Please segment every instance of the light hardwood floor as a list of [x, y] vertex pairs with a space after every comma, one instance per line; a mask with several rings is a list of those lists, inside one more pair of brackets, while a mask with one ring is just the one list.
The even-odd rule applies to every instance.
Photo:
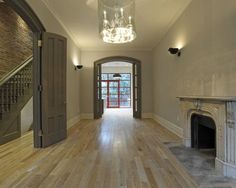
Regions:
[[192, 188], [197, 187], [194, 181], [180, 164], [164, 145], [163, 142], [180, 141], [180, 139], [153, 121], [148, 119], [144, 120], [135, 120], [127, 110], [118, 113], [116, 110], [110, 110], [102, 120], [83, 120], [69, 130], [68, 138], [62, 142], [46, 149], [33, 149], [32, 142], [32, 134], [26, 135], [20, 139], [14, 141], [0, 147], [0, 187], [30, 187], [34, 188], [39, 187], [43, 188], [52, 187], [58, 188], [63, 187], [69, 188], [73, 187], [80, 188], [131, 188], [135, 187], [140, 188], [152, 187], [155, 188], [180, 188], [178, 187]]

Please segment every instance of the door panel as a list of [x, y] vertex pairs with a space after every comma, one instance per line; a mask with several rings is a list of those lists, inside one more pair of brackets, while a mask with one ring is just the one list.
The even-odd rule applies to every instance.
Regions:
[[44, 33], [43, 36], [42, 61], [42, 89], [43, 87], [42, 96], [42, 146], [46, 147], [56, 143], [66, 138], [67, 134], [66, 113], [66, 75], [67, 43], [66, 38], [55, 34], [49, 33]]

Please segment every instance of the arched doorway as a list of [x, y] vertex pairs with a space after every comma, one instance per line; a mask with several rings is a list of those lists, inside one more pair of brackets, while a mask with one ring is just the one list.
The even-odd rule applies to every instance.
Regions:
[[129, 57], [121, 56], [114, 56], [112, 57], [108, 57], [101, 59], [98, 60], [94, 62], [94, 119], [98, 119], [102, 117], [103, 113], [103, 109], [102, 90], [102, 64], [108, 63], [109, 62], [113, 62], [117, 61], [124, 62], [132, 64], [132, 80], [133, 88], [132, 86], [133, 92], [133, 98], [132, 96], [133, 102], [133, 117], [136, 118], [141, 118], [142, 111], [142, 107], [141, 84], [141, 61], [137, 59]]

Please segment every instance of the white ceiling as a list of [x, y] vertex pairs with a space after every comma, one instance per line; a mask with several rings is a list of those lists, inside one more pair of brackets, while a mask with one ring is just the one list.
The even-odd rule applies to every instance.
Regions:
[[97, 4], [97, 0], [43, 0], [52, 12], [57, 18], [64, 26], [69, 32], [71, 36], [75, 41], [81, 49], [94, 50], [120, 49], [131, 50], [150, 50], [154, 48], [162, 38], [171, 26], [181, 14], [192, 0], [136, 0], [136, 21], [137, 37], [135, 41], [131, 43], [118, 45], [112, 44], [105, 44], [99, 36], [98, 31]]

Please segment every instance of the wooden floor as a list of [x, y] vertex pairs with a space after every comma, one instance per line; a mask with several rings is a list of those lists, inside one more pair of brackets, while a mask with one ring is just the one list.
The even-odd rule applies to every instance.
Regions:
[[80, 188], [98, 188], [102, 187], [107, 188], [142, 188], [150, 187], [157, 188], [177, 188], [181, 187], [190, 188], [196, 187], [195, 183], [164, 145], [163, 142], [176, 141], [180, 139], [151, 120], [134, 120], [129, 112], [126, 110], [119, 112], [111, 109], [102, 120], [84, 120], [69, 130], [68, 139], [47, 149], [33, 149], [32, 140], [32, 134], [25, 135], [24, 137], [2, 146], [0, 146], [0, 187], [30, 187], [34, 188], [39, 187], [45, 188], [50, 187], [58, 188], [63, 187], [69, 188], [73, 187]]

